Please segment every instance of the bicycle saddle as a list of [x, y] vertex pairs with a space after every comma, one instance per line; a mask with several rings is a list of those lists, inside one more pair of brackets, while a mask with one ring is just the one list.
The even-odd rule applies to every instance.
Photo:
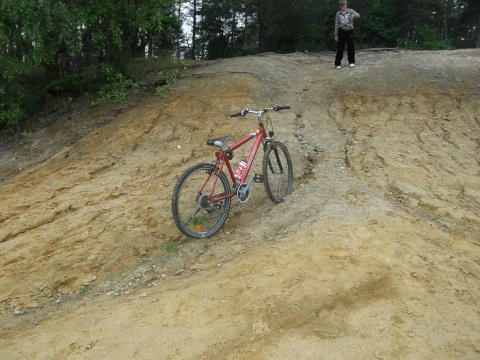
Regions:
[[223, 137], [207, 140], [207, 145], [214, 146], [218, 146], [216, 147], [223, 148], [225, 144], [225, 143], [232, 139], [232, 136], [223, 136]]

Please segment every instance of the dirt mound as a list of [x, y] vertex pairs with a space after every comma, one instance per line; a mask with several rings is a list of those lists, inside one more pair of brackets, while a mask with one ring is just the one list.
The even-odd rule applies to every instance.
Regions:
[[[477, 359], [480, 352], [480, 315], [478, 311], [480, 288], [480, 119], [477, 111], [480, 98], [480, 50], [436, 52], [358, 52], [356, 69], [334, 70], [332, 55], [320, 54], [262, 55], [204, 63], [190, 78], [179, 81], [174, 92], [167, 100], [151, 96], [130, 107], [106, 106], [93, 111], [80, 102], [70, 105], [64, 120], [26, 140], [22, 147], [4, 149], [0, 157], [0, 282], [1, 320], [0, 358], [17, 359], [157, 358], [168, 359], [271, 359], [368, 358]], [[272, 114], [277, 138], [289, 146], [295, 171], [294, 193], [281, 205], [270, 203], [261, 184], [252, 188], [252, 199], [246, 204], [235, 203], [224, 229], [215, 238], [196, 241], [183, 238], [171, 218], [170, 201], [174, 184], [186, 167], [213, 158], [206, 139], [229, 134], [238, 139], [255, 129], [255, 117], [230, 119], [228, 115], [245, 107], [261, 107], [278, 103], [291, 105], [291, 110]]]

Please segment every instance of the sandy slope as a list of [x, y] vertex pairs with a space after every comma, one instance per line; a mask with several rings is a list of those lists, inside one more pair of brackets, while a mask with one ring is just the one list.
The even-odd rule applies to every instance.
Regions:
[[[356, 69], [333, 70], [332, 57], [322, 54], [267, 55], [215, 61], [198, 68], [191, 78], [180, 81], [175, 91], [167, 100], [149, 96], [133, 107], [122, 109], [105, 108], [71, 113], [69, 119], [32, 138], [22, 148], [6, 149], [0, 156], [0, 286], [1, 316], [0, 359], [476, 359], [480, 358], [480, 118], [480, 50], [461, 50], [445, 52], [358, 52]], [[255, 117], [231, 120], [228, 115], [246, 106], [258, 107], [287, 102], [293, 109], [272, 115], [277, 137], [289, 147], [295, 166], [295, 190], [286, 202], [276, 206], [269, 201], [261, 184], [253, 188], [252, 199], [246, 204], [236, 204], [223, 231], [213, 239], [193, 241], [183, 238], [173, 224], [170, 209], [171, 191], [180, 173], [190, 165], [212, 158], [205, 139], [228, 134], [238, 138], [255, 129]], [[88, 130], [86, 135], [72, 142], [81, 125]], [[114, 113], [113, 119], [99, 128], [93, 125]]]

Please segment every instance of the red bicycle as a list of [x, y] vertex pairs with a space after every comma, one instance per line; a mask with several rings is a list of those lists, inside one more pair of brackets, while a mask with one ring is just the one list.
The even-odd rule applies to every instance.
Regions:
[[[230, 146], [225, 145], [233, 138], [228, 136], [207, 140], [207, 145], [215, 147], [215, 159], [210, 163], [200, 163], [189, 168], [179, 178], [174, 188], [172, 199], [172, 211], [175, 222], [179, 230], [188, 237], [199, 238], [212, 236], [218, 232], [224, 224], [230, 211], [232, 198], [236, 196], [242, 204], [249, 200], [251, 186], [255, 183], [263, 183], [270, 199], [275, 203], [280, 203], [292, 192], [293, 178], [293, 169], [291, 157], [286, 146], [281, 142], [274, 140], [273, 124], [269, 116], [271, 110], [278, 111], [291, 108], [289, 105], [275, 105], [258, 110], [247, 108], [229, 116], [233, 117], [244, 116], [248, 114], [258, 114], [258, 129], [252, 133]], [[255, 139], [247, 159], [239, 163], [235, 170], [230, 163], [234, 157], [234, 151], [253, 139]], [[262, 174], [255, 174], [249, 177], [250, 170], [260, 147], [264, 150], [262, 166]], [[267, 135], [267, 129], [270, 125], [270, 130]]]

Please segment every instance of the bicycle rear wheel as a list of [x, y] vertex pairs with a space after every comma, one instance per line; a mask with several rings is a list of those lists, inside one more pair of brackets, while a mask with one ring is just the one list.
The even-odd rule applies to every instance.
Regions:
[[293, 168], [291, 158], [287, 148], [283, 143], [277, 141], [268, 143], [265, 150], [262, 167], [265, 189], [270, 199], [276, 204], [283, 202], [285, 196], [291, 194], [293, 183]]
[[[231, 206], [231, 198], [227, 198], [220, 201], [213, 201], [214, 197], [223, 194], [230, 194], [231, 190], [229, 180], [223, 171], [216, 176], [217, 167], [212, 164], [202, 163], [191, 167], [184, 172], [176, 183], [173, 193], [172, 200], [172, 211], [173, 217], [178, 228], [182, 233], [188, 237], [198, 238], [211, 236], [218, 232], [225, 222], [229, 213]], [[209, 195], [214, 186], [214, 190], [212, 196]]]

